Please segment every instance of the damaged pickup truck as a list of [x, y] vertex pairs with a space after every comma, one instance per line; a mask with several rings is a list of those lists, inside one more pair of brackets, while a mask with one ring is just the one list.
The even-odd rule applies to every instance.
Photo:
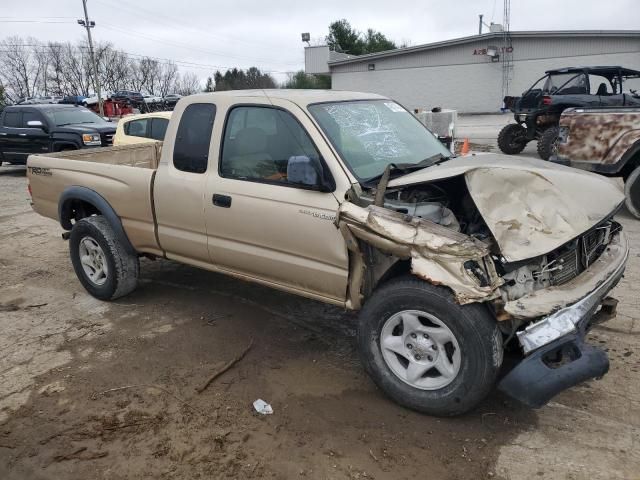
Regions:
[[[205, 94], [183, 98], [175, 109], [163, 144], [138, 145], [28, 157], [28, 176], [36, 212], [59, 221], [70, 243], [70, 258], [80, 282], [89, 293], [102, 300], [116, 299], [135, 290], [139, 273], [139, 256], [161, 257], [234, 276], [360, 312], [358, 342], [363, 365], [376, 384], [399, 404], [434, 415], [457, 415], [474, 408], [495, 386], [532, 407], [542, 406], [557, 393], [580, 382], [606, 374], [609, 365], [606, 353], [584, 342], [588, 327], [615, 311], [615, 301], [607, 296], [623, 275], [628, 255], [627, 240], [613, 217], [624, 200], [621, 190], [604, 177], [537, 160], [512, 160], [500, 155], [454, 158], [405, 108], [383, 97], [355, 92], [264, 90]], [[517, 355], [517, 363], [498, 380], [505, 349]]]

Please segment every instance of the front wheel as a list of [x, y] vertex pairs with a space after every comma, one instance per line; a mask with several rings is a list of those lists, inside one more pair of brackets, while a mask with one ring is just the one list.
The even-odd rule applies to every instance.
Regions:
[[628, 210], [636, 219], [640, 219], [640, 166], [637, 166], [625, 180], [624, 190], [625, 196], [625, 204]]
[[500, 132], [498, 136], [498, 145], [501, 151], [506, 154], [517, 154], [522, 152], [527, 144], [526, 129], [518, 124], [507, 124]]
[[366, 370], [378, 387], [399, 404], [418, 411], [438, 416], [449, 416], [461, 414], [474, 408], [492, 389], [502, 362], [503, 351], [501, 335], [495, 320], [484, 305], [476, 304], [461, 306], [455, 302], [453, 295], [445, 288], [432, 285], [413, 277], [402, 277], [390, 281], [377, 290], [365, 305], [360, 314], [358, 340], [361, 358]]
[[559, 127], [555, 126], [550, 127], [543, 132], [538, 141], [537, 150], [538, 154], [542, 160], [549, 160], [549, 158], [557, 153], [557, 146], [559, 131]]
[[112, 228], [103, 216], [91, 216], [80, 220], [75, 223], [72, 229], [69, 242], [70, 255], [75, 272], [83, 287], [93, 296], [102, 300], [113, 300], [131, 292], [136, 288], [139, 271], [139, 261], [136, 254], [128, 251], [117, 238]]

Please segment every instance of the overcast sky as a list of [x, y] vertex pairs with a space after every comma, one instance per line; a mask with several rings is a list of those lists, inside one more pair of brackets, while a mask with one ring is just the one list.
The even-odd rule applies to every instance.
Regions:
[[[486, 22], [502, 23], [503, 0], [331, 0], [295, 2], [290, 0], [234, 0], [223, 2], [208, 0], [88, 0], [90, 17], [98, 24], [93, 31], [96, 41], [109, 42], [130, 54], [145, 55], [178, 61], [182, 71], [192, 71], [204, 80], [217, 68], [257, 66], [273, 73], [280, 80], [286, 78], [286, 72], [303, 69], [304, 55], [299, 33], [308, 31], [314, 41], [326, 36], [328, 23], [344, 17], [358, 30], [373, 28], [382, 32], [398, 43], [405, 41], [413, 45], [477, 34], [478, 14], [483, 12]], [[640, 29], [640, 0], [513, 0], [511, 10], [511, 30]], [[84, 32], [74, 19], [82, 17], [82, 0], [0, 0], [0, 37], [15, 35], [24, 37], [33, 36], [43, 41], [74, 41], [81, 38]]]

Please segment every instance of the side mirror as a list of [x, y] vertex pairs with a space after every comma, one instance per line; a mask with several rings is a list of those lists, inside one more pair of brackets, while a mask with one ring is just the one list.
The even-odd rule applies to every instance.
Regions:
[[43, 130], [46, 130], [46, 128], [42, 121], [38, 120], [27, 121], [27, 126], [31, 128], [39, 128]]
[[331, 186], [326, 182], [321, 162], [315, 158], [310, 158], [304, 155], [290, 157], [287, 164], [287, 178], [288, 182], [307, 186], [322, 192], [328, 192], [332, 191]]
[[110, 122], [111, 122], [111, 118], [110, 118], [106, 116], [102, 117], [105, 121]]

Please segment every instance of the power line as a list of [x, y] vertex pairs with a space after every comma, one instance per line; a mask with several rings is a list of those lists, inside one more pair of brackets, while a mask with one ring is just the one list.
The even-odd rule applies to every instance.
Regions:
[[0, 23], [28, 23], [49, 24], [64, 24], [75, 23], [73, 22], [69, 21], [47, 20], [0, 20]]
[[[164, 19], [159, 22], [170, 27], [175, 30], [176, 28], [176, 19], [136, 6], [135, 8], [108, 0], [111, 5], [110, 5], [103, 0], [95, 0], [98, 2], [106, 6], [116, 6], [127, 10], [138, 15], [142, 12], [145, 12], [148, 16], [155, 17], [155, 19]], [[235, 43], [242, 43], [253, 46], [258, 46], [265, 49], [266, 43], [264, 42], [252, 41], [244, 39], [227, 36], [226, 37], [214, 34], [207, 30], [205, 30], [191, 26], [185, 28], [187, 29], [200, 34], [205, 35], [223, 42], [231, 41]], [[144, 16], [138, 17], [145, 20]]]
[[[134, 37], [143, 38], [150, 41], [163, 43], [167, 45], [185, 49], [192, 51], [199, 51], [214, 56], [240, 60], [247, 60], [253, 63], [269, 63], [286, 66], [300, 65], [300, 62], [285, 62], [274, 59], [243, 56], [230, 54], [204, 49], [190, 45], [173, 41], [169, 41], [165, 39], [134, 31], [131, 28], [125, 29], [107, 22], [100, 22], [103, 28]], [[0, 23], [26, 23], [63, 24], [76, 23], [70, 21], [73, 17], [46, 17], [0, 17]], [[222, 39], [222, 41], [228, 41], [228, 39], [194, 29], [191, 30], [200, 34], [204, 33], [214, 38]], [[121, 8], [133, 10], [125, 5], [117, 5]], [[264, 43], [250, 42], [243, 42], [248, 44], [252, 43], [264, 46]], [[35, 20], [35, 18], [51, 19], [53, 20]], [[175, 29], [175, 23], [173, 23], [171, 28]]]
[[174, 46], [192, 51], [197, 51], [211, 55], [236, 59], [266, 62], [270, 62], [282, 65], [286, 65], [293, 64], [293, 62], [282, 62], [266, 59], [247, 57], [222, 53], [191, 46], [191, 45], [165, 40], [160, 38], [118, 27], [109, 23], [102, 22], [101, 25], [104, 28], [128, 35], [142, 38], [156, 42], [163, 43], [167, 45]]
[[[206, 64], [153, 56], [129, 52], [119, 49], [114, 49], [114, 51], [135, 59], [149, 58], [163, 64], [174, 64], [185, 67], [205, 69], [209, 71], [214, 70], [223, 70], [237, 68], [239, 66], [224, 66], [220, 65]], [[11, 50], [2, 50], [2, 47], [22, 47], [35, 49], [52, 49], [65, 47], [65, 46], [70, 44], [51, 44], [47, 45], [41, 44], [4, 44], [0, 43], [0, 53], [11, 53]], [[273, 73], [286, 74], [293, 73], [293, 71], [270, 70], [260, 69], [263, 73]], [[70, 45], [74, 48], [85, 49], [89, 47]]]

